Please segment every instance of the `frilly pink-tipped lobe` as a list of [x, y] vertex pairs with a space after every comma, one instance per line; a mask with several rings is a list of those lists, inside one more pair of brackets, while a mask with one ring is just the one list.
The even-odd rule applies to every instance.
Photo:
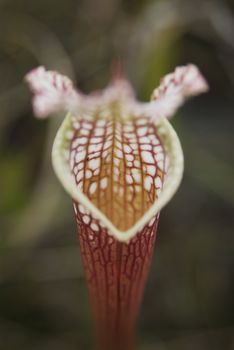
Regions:
[[169, 74], [162, 78], [160, 86], [153, 91], [152, 97], [154, 108], [154, 113], [159, 116], [169, 118], [174, 115], [176, 111], [184, 102], [187, 97], [197, 95], [201, 93], [207, 92], [209, 88], [207, 83], [197, 67], [192, 64], [185, 66], [177, 67], [174, 72]]
[[30, 72], [26, 75], [25, 79], [29, 86], [34, 96], [33, 99], [33, 108], [35, 115], [39, 118], [44, 118], [53, 113], [57, 112], [61, 110], [73, 110], [78, 108], [80, 98], [78, 92], [75, 91], [72, 81], [67, 77], [60, 74], [54, 71], [46, 71], [44, 67], [38, 67]]
[[25, 79], [34, 95], [33, 100], [33, 107], [35, 115], [39, 118], [46, 118], [49, 114], [63, 110], [77, 114], [81, 111], [91, 112], [97, 109], [101, 109], [114, 101], [118, 101], [120, 105], [126, 113], [133, 113], [139, 115], [143, 114], [154, 119], [167, 118], [171, 117], [183, 103], [187, 97], [196, 95], [208, 91], [208, 84], [195, 65], [190, 64], [186, 66], [177, 67], [175, 71], [167, 75], [162, 79], [159, 87], [155, 89], [152, 95], [152, 101], [148, 103], [141, 103], [135, 100], [134, 92], [127, 80], [122, 79], [116, 79], [105, 89], [99, 92], [86, 96], [78, 92], [74, 87], [70, 79], [53, 71], [46, 71], [44, 67], [40, 67], [30, 72]]

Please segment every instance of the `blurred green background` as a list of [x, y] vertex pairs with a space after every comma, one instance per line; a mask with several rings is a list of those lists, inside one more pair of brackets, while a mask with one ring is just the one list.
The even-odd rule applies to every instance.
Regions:
[[137, 350], [234, 350], [234, 188], [233, 184], [234, 162], [233, 142], [234, 121], [234, 1], [196, 0], [125, 0], [0, 0], [0, 222], [0, 350], [90, 350], [94, 348], [93, 330], [85, 282], [80, 260], [74, 219], [70, 200], [53, 174], [50, 158], [51, 145], [62, 116], [52, 120], [38, 121], [32, 115], [29, 92], [22, 78], [31, 69], [40, 64], [70, 75], [85, 92], [105, 86], [108, 81], [113, 60], [121, 57], [126, 73], [134, 86], [140, 99], [147, 100], [162, 75], [173, 70], [177, 64], [196, 63], [210, 83], [210, 93], [187, 102], [172, 122], [181, 140], [185, 155], [185, 175], [179, 191], [167, 207], [162, 211], [154, 257], [139, 320]]

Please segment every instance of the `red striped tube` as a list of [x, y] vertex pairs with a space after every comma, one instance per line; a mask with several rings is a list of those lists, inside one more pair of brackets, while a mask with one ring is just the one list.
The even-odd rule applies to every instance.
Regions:
[[83, 222], [84, 213], [79, 212], [79, 206], [74, 202], [80, 246], [80, 250], [84, 268], [96, 327], [98, 342], [100, 350], [132, 350], [134, 341], [135, 327], [138, 313], [150, 266], [154, 245], [158, 223], [159, 215], [147, 225], [128, 243], [119, 242], [108, 234], [107, 229], [99, 226], [98, 231], [93, 231], [90, 227], [91, 219], [89, 225]]

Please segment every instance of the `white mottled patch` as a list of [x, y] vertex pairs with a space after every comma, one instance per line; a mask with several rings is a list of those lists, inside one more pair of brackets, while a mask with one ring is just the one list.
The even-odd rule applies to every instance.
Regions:
[[152, 146], [149, 144], [144, 144], [140, 146], [141, 150], [152, 150]]
[[143, 144], [149, 144], [150, 142], [149, 138], [147, 137], [140, 137], [139, 140], [140, 143]]
[[136, 143], [130, 143], [132, 150], [138, 150], [138, 144]]
[[100, 166], [100, 158], [94, 158], [96, 159], [91, 159], [88, 164], [88, 167], [93, 170], [95, 170], [99, 168]]
[[77, 140], [79, 140], [79, 144], [84, 145], [85, 143], [86, 145], [88, 140], [87, 137], [81, 137]]
[[76, 148], [76, 152], [81, 152], [87, 149], [85, 147], [84, 145], [78, 145], [77, 150]]
[[163, 149], [161, 145], [156, 145], [158, 146], [154, 146], [153, 149], [155, 153], [163, 152]]
[[76, 138], [72, 143], [72, 148], [77, 148], [79, 144], [79, 138]]
[[82, 125], [82, 127], [90, 130], [92, 129], [92, 124], [91, 123], [83, 122]]
[[157, 176], [154, 181], [156, 187], [158, 188], [162, 188], [162, 182], [160, 177], [158, 176]]
[[86, 211], [83, 205], [79, 204], [78, 209], [79, 207], [79, 212], [83, 214], [87, 213], [86, 212]]
[[82, 162], [78, 164], [77, 167], [78, 170], [82, 170], [84, 167], [84, 162]]
[[83, 217], [83, 221], [85, 224], [89, 224], [90, 222], [90, 217], [88, 215], [84, 215]]
[[92, 177], [92, 173], [88, 168], [85, 173], [85, 178], [89, 179], [90, 178]]
[[163, 153], [158, 153], [154, 155], [154, 157], [157, 162], [160, 161], [164, 160], [164, 156]]
[[100, 168], [97, 168], [97, 169], [93, 171], [93, 175], [97, 176], [97, 174], [98, 176], [100, 172]]
[[133, 161], [134, 160], [134, 156], [132, 154], [128, 154], [125, 156], [127, 161]]
[[162, 161], [158, 161], [157, 163], [158, 169], [159, 167], [162, 171], [164, 167], [164, 162]]
[[84, 176], [83, 171], [81, 171], [77, 174], [76, 179], [78, 183]]
[[134, 166], [137, 168], [141, 167], [140, 166], [140, 161], [139, 160], [135, 160], [134, 162]]
[[115, 150], [115, 154], [118, 158], [122, 159], [123, 158], [123, 154], [122, 150], [117, 149]]
[[141, 151], [141, 154], [143, 161], [147, 163], [154, 164], [155, 162], [153, 157], [151, 153], [147, 151], [143, 151], [142, 153]]
[[159, 140], [154, 137], [156, 136], [152, 136], [152, 144], [155, 145], [160, 145], [160, 144]]
[[87, 136], [90, 134], [90, 131], [86, 129], [81, 129], [81, 135], [84, 136], [82, 135]]
[[133, 180], [132, 176], [127, 174], [125, 177], [126, 177], [126, 182], [129, 184], [133, 184]]
[[142, 128], [138, 128], [137, 131], [138, 136], [141, 137], [146, 135], [148, 128], [146, 127], [140, 127]]
[[126, 132], [130, 132], [134, 131], [134, 127], [131, 125], [128, 125], [124, 126], [124, 131]]
[[136, 137], [136, 135], [130, 132], [127, 132], [123, 135], [130, 141], [131, 139], [135, 139]]
[[95, 182], [91, 184], [89, 188], [89, 193], [92, 194], [96, 191], [97, 187], [97, 183]]
[[100, 185], [101, 189], [103, 189], [103, 190], [107, 188], [108, 182], [108, 178], [106, 177], [102, 179], [101, 178]]
[[132, 175], [133, 174], [139, 174], [139, 169], [133, 168], [131, 170]]
[[141, 181], [141, 175], [138, 171], [138, 173], [134, 173], [133, 176], [134, 180], [136, 183], [140, 183]]
[[94, 231], [99, 231], [99, 228], [97, 224], [96, 223], [92, 223], [90, 226], [90, 228]]
[[152, 182], [152, 178], [150, 176], [146, 176], [148, 177], [145, 177], [144, 182], [144, 187], [146, 191], [150, 191]]
[[132, 150], [130, 146], [125, 144], [123, 147], [125, 153], [131, 153]]
[[97, 136], [103, 136], [105, 131], [103, 128], [96, 128], [94, 132], [94, 135]]
[[98, 137], [92, 137], [90, 141], [90, 143], [94, 144], [98, 144], [98, 143], [102, 142], [102, 138]]
[[102, 144], [98, 144], [96, 145], [89, 145], [88, 152], [90, 153], [94, 152], [98, 152], [101, 151], [102, 148]]
[[147, 173], [152, 176], [155, 176], [156, 172], [156, 167], [155, 166], [147, 165]]

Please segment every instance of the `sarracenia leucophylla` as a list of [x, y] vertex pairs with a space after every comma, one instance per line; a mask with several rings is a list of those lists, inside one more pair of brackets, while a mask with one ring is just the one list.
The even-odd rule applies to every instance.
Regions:
[[80, 249], [89, 291], [97, 333], [99, 349], [104, 350], [133, 350], [133, 345], [135, 325], [140, 304], [150, 265], [158, 223], [160, 210], [171, 198], [179, 186], [183, 171], [183, 154], [179, 140], [168, 119], [173, 116], [179, 106], [190, 96], [199, 94], [208, 90], [208, 85], [196, 66], [190, 65], [179, 67], [172, 73], [165, 76], [161, 81], [159, 87], [154, 90], [150, 103], [140, 103], [135, 98], [133, 90], [128, 81], [121, 77], [115, 78], [105, 90], [86, 95], [75, 89], [70, 79], [53, 71], [46, 71], [43, 66], [33, 70], [25, 78], [33, 94], [33, 107], [35, 115], [39, 118], [45, 118], [52, 113], [63, 110], [66, 116], [56, 135], [52, 152], [52, 161], [55, 172], [63, 186], [72, 198], [80, 243]]

